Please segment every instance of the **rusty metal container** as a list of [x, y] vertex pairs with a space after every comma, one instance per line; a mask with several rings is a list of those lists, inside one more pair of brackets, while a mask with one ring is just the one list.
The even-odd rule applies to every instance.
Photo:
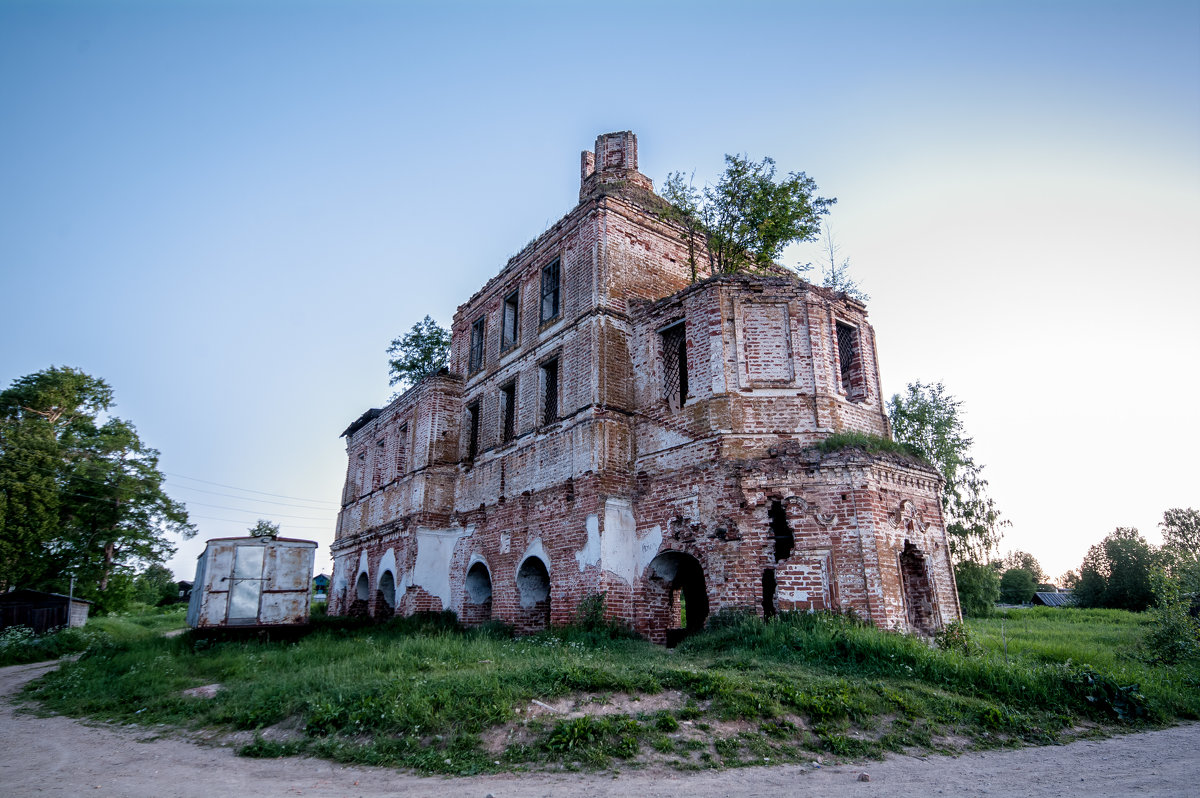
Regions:
[[313, 541], [264, 536], [211, 539], [198, 559], [196, 574], [187, 615], [188, 625], [195, 629], [230, 628], [261, 628], [295, 626], [308, 623], [313, 567], [317, 543]]

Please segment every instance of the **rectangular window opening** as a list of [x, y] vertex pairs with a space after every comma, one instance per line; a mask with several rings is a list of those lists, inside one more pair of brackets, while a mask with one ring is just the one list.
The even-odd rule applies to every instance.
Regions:
[[467, 459], [474, 460], [479, 452], [479, 437], [481, 416], [480, 409], [480, 402], [476, 401], [467, 406], [468, 416], [468, 436]]
[[504, 301], [502, 314], [501, 351], [506, 351], [516, 346], [519, 339], [519, 291], [513, 291]]
[[482, 369], [484, 358], [484, 343], [485, 323], [486, 317], [481, 317], [472, 323], [471, 333], [469, 359], [469, 374], [473, 374]]
[[672, 408], [677, 410], [684, 405], [688, 396], [688, 378], [685, 323], [681, 321], [661, 332], [662, 350], [664, 373], [664, 391], [665, 397]]
[[543, 398], [542, 407], [542, 425], [548, 425], [553, 423], [559, 419], [558, 399], [559, 362], [556, 358], [542, 363], [541, 370], [542, 394]]
[[397, 478], [403, 477], [406, 474], [408, 466], [407, 460], [408, 446], [408, 425], [404, 424], [399, 429], [397, 441], [396, 466]]
[[386, 463], [386, 439], [379, 439], [376, 444], [376, 449], [374, 457], [374, 462], [372, 486], [373, 489], [378, 488], [382, 485], [385, 479]]
[[841, 384], [848, 397], [852, 399], [857, 399], [865, 396], [865, 386], [862, 374], [860, 343], [858, 337], [858, 331], [855, 327], [841, 322], [836, 322], [837, 350], [840, 370]]
[[516, 399], [516, 385], [514, 380], [501, 387], [500, 392], [501, 416], [502, 420], [501, 429], [501, 441], [507, 443], [515, 438]]
[[560, 259], [556, 258], [541, 269], [541, 297], [540, 320], [544, 322], [557, 317], [560, 310]]

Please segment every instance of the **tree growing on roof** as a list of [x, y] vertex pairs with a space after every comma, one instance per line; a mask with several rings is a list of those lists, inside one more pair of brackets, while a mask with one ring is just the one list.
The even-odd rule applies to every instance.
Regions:
[[768, 156], [757, 162], [740, 155], [725, 155], [725, 172], [716, 183], [697, 188], [680, 172], [669, 173], [659, 194], [670, 204], [665, 216], [683, 226], [684, 240], [688, 243], [693, 282], [697, 277], [695, 241], [698, 236], [702, 238], [711, 276], [772, 267], [789, 243], [814, 240], [820, 234], [820, 217], [828, 213], [836, 199], [815, 196], [816, 183], [803, 173], [792, 172], [777, 180], [775, 162]]
[[427, 315], [424, 320], [414, 325], [408, 333], [393, 340], [386, 351], [389, 356], [390, 386], [400, 386], [402, 390], [410, 387], [422, 378], [436, 373], [447, 366], [451, 337], [448, 331]]

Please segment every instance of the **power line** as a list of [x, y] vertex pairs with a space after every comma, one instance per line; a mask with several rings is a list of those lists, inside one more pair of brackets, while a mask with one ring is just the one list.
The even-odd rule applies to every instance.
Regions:
[[[219, 521], [240, 524], [248, 523], [244, 520], [231, 519], [197, 515], [192, 517], [198, 519], [210, 521]], [[331, 529], [331, 526], [317, 526], [289, 524], [283, 525], [279, 525], [288, 529], [306, 529], [323, 530], [327, 531]]]
[[[325, 500], [314, 500], [286, 496], [236, 487], [180, 475], [172, 474], [174, 476], [229, 488], [245, 492], [276, 496], [314, 504], [325, 504], [329, 507], [307, 507], [307, 506], [241, 496], [203, 489], [187, 485], [177, 485], [177, 488], [244, 500], [300, 508], [298, 509], [331, 510], [340, 506], [336, 503]], [[56, 474], [58, 470], [53, 467], [41, 465], [29, 458], [13, 457], [10, 453], [9, 458], [20, 461], [31, 467], [48, 474]], [[108, 481], [92, 479], [75, 474], [70, 474], [65, 477], [70, 480], [77, 480], [105, 486], [111, 485]], [[160, 474], [168, 474], [171, 472], [159, 471]]]
[[246, 492], [308, 502], [329, 504], [336, 506], [337, 502], [332, 502], [325, 500], [313, 500], [300, 497], [295, 497], [279, 494], [242, 488], [217, 482], [201, 479], [179, 474], [172, 472], [162, 471], [163, 474], [204, 483]]

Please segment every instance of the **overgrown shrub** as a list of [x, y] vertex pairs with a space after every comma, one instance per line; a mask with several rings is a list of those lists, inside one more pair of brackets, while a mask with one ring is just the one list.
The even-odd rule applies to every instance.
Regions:
[[107, 642], [107, 636], [101, 631], [76, 628], [59, 628], [40, 635], [36, 634], [31, 628], [23, 626], [11, 626], [0, 632], [0, 666], [29, 663], [56, 659], [62, 656], [87, 650], [89, 647]]
[[849, 431], [835, 432], [814, 447], [823, 453], [830, 453], [850, 448], [855, 448], [870, 453], [890, 453], [899, 454], [924, 460], [919, 451], [913, 446], [884, 437], [865, 433]]
[[934, 636], [935, 643], [939, 649], [944, 650], [955, 651], [966, 656], [973, 656], [982, 652], [982, 648], [971, 633], [968, 627], [960, 621], [954, 621], [940, 629]]
[[994, 611], [994, 606], [1000, 595], [1000, 580], [994, 569], [987, 565], [968, 560], [955, 563], [955, 575], [960, 605], [963, 615], [969, 617], [989, 617]]
[[1200, 657], [1200, 622], [1189, 614], [1190, 602], [1183, 598], [1178, 581], [1170, 579], [1160, 570], [1151, 577], [1157, 604], [1149, 613], [1153, 622], [1142, 643], [1148, 661], [1170, 665]]

